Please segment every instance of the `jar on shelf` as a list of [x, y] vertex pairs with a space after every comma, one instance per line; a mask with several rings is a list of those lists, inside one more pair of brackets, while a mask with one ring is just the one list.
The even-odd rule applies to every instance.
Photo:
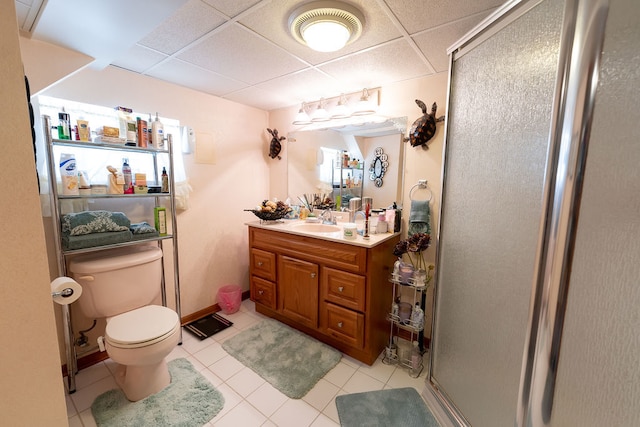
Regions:
[[[407, 263], [401, 262], [399, 267], [399, 271], [400, 281], [403, 283], [409, 283], [411, 278], [413, 277], [414, 269], [413, 265]], [[377, 223], [380, 224], [380, 221]]]

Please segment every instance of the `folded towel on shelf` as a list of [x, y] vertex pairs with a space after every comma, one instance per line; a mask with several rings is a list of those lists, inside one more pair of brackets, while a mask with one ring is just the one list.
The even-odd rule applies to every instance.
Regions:
[[[147, 222], [141, 222], [139, 223], [132, 223], [130, 227], [131, 232], [135, 235], [154, 233], [157, 233], [157, 230]], [[147, 237], [149, 236], [144, 236]]]
[[112, 244], [127, 242], [132, 240], [132, 233], [128, 230], [124, 231], [96, 233], [74, 236], [67, 234], [62, 234], [61, 238], [62, 242], [62, 246], [64, 250], [68, 250], [81, 249]]
[[133, 240], [140, 240], [152, 238], [159, 236], [159, 232], [152, 226], [146, 222], [142, 222], [140, 223], [133, 223], [130, 228], [132, 235]]
[[408, 236], [420, 233], [431, 234], [430, 217], [430, 206], [429, 204], [430, 200], [412, 200], [410, 210], [408, 230]]
[[131, 223], [128, 217], [123, 212], [97, 211], [83, 211], [85, 212], [72, 213], [63, 215], [61, 219], [61, 228], [63, 235], [78, 236], [98, 233], [128, 231]]

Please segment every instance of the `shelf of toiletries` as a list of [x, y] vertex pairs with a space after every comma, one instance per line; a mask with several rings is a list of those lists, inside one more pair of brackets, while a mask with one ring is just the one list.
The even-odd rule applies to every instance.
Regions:
[[68, 140], [58, 139], [52, 139], [51, 141], [53, 145], [73, 147], [93, 148], [102, 149], [143, 153], [168, 153], [168, 149], [161, 149], [149, 147], [141, 147], [130, 145], [126, 145], [124, 142], [120, 143], [94, 142], [88, 141]]
[[[422, 344], [424, 337], [424, 297], [427, 287], [422, 285], [417, 285], [411, 280], [405, 280], [397, 274], [392, 274], [388, 279], [393, 287], [391, 309], [386, 317], [390, 324], [389, 341], [382, 361], [386, 364], [397, 364], [407, 368], [410, 377], [418, 377], [423, 369], [423, 358], [424, 348]], [[400, 330], [406, 331], [405, 336], [408, 335], [409, 340], [400, 337]]]

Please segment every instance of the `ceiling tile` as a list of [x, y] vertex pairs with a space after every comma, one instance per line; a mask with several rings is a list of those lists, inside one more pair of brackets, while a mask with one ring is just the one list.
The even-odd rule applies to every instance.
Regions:
[[140, 73], [141, 73], [166, 58], [167, 56], [158, 52], [146, 48], [138, 45], [134, 45], [123, 55], [115, 60], [112, 64], [116, 66]]
[[365, 87], [379, 86], [383, 84], [425, 76], [431, 74], [427, 65], [419, 58], [417, 53], [403, 39], [374, 49], [318, 67], [323, 71], [335, 77], [348, 86]]
[[240, 13], [261, 2], [268, 3], [272, 0], [203, 0], [203, 1], [229, 17], [235, 17]]
[[414, 34], [419, 31], [445, 24], [456, 20], [462, 17], [482, 12], [485, 17], [495, 8], [503, 4], [506, 0], [483, 0], [465, 1], [437, 0], [384, 0], [387, 5], [391, 8], [396, 16], [409, 34]]
[[259, 83], [279, 76], [297, 71], [305, 67], [305, 64], [291, 56], [283, 50], [262, 39], [237, 25], [233, 25], [226, 28], [184, 52], [177, 57], [215, 72], [252, 84]]
[[447, 49], [460, 39], [472, 28], [482, 21], [485, 17], [478, 15], [474, 16], [437, 29], [421, 33], [413, 37], [417, 45], [438, 73], [448, 70], [449, 64], [449, 58], [447, 54]]
[[163, 53], [170, 54], [174, 53], [215, 28], [226, 22], [212, 7], [199, 0], [190, 0], [173, 15], [163, 22], [139, 42], [139, 44], [156, 50]]
[[228, 93], [246, 87], [246, 84], [225, 77], [200, 68], [176, 59], [172, 59], [150, 70], [147, 74], [152, 77], [171, 82], [187, 87], [217, 96], [223, 96]]
[[[270, 92], [274, 92], [287, 97], [291, 100], [296, 100], [297, 103], [313, 101], [318, 100], [322, 97], [331, 97], [340, 95], [340, 93], [350, 91], [338, 80], [328, 76], [314, 69], [310, 69], [283, 77], [277, 78], [255, 86], [258, 88], [266, 90]], [[289, 106], [294, 103], [289, 102]]]
[[318, 64], [367, 48], [398, 38], [402, 35], [390, 19], [383, 11], [377, 3], [370, 0], [356, 0], [349, 2], [362, 11], [365, 18], [365, 24], [362, 36], [357, 40], [337, 52], [322, 53], [314, 51], [296, 41], [290, 33], [288, 26], [289, 15], [301, 4], [300, 0], [281, 0], [271, 2], [263, 7], [256, 13], [251, 14], [238, 21], [266, 38], [283, 47], [300, 58], [312, 64]]

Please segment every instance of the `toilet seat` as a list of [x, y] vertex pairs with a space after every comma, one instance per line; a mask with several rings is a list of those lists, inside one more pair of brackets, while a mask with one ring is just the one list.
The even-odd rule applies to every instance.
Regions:
[[107, 323], [105, 333], [105, 339], [111, 346], [119, 348], [138, 348], [148, 346], [164, 340], [179, 331], [180, 327], [179, 319], [177, 313], [173, 310], [166, 307], [154, 305], [149, 305], [112, 317]]

